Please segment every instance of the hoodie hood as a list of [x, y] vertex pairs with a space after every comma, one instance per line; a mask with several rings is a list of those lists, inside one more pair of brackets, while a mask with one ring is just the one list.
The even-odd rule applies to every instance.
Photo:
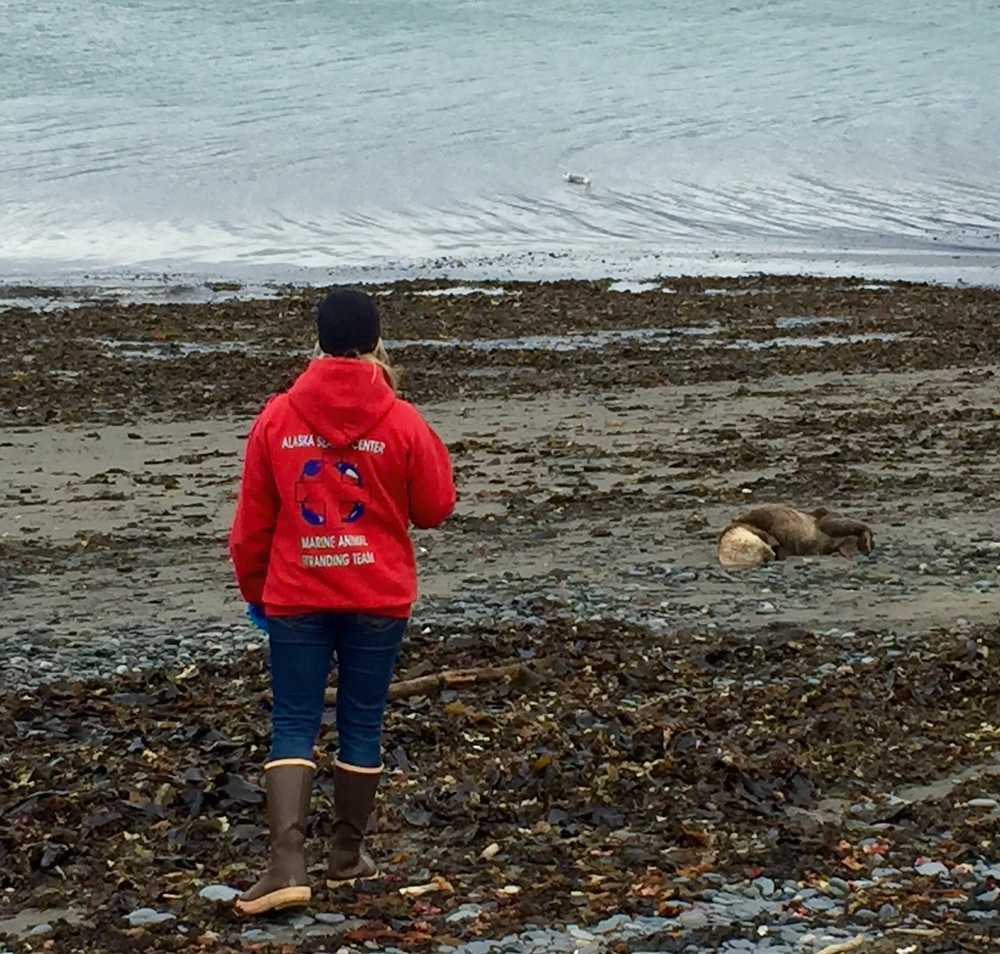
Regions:
[[378, 366], [364, 360], [325, 357], [313, 360], [288, 391], [288, 398], [294, 410], [311, 429], [335, 447], [350, 446], [369, 432], [389, 412], [397, 398]]

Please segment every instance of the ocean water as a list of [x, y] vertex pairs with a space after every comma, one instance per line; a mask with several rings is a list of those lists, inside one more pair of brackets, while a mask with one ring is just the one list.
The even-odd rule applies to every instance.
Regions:
[[[641, 0], [198, 0], [0, 0], [0, 278], [89, 270], [174, 269], [217, 274], [280, 275], [298, 267], [326, 272], [451, 266], [471, 272], [504, 261], [508, 275], [540, 266], [570, 274], [611, 268], [652, 274], [670, 258], [722, 262], [841, 260], [903, 261], [974, 262], [989, 272], [1000, 263], [1000, 0]], [[590, 187], [565, 181], [566, 172], [590, 178]]]

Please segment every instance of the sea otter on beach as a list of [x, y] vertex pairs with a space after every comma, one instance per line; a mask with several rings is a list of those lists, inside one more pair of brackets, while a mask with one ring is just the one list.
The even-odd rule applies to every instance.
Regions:
[[838, 554], [849, 558], [857, 553], [870, 553], [875, 545], [871, 529], [861, 522], [843, 517], [824, 508], [806, 512], [785, 504], [763, 504], [732, 521], [719, 536], [717, 552], [719, 561], [723, 566], [733, 568], [756, 566], [791, 555], [825, 555]]

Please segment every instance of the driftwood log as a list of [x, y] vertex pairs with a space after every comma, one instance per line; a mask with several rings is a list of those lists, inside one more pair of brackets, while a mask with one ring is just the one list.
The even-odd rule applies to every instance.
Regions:
[[[393, 683], [389, 687], [388, 696], [389, 700], [417, 696], [429, 695], [444, 689], [458, 689], [477, 684], [500, 682], [507, 679], [523, 679], [537, 675], [522, 662], [508, 665], [467, 669], [447, 670]], [[325, 699], [327, 704], [335, 703], [337, 690], [333, 687], [326, 690]]]

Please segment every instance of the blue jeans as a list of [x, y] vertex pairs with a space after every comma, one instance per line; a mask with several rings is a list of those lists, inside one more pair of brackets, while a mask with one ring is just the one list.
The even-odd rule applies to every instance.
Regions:
[[407, 620], [361, 614], [327, 612], [288, 617], [268, 617], [270, 667], [273, 701], [270, 760], [300, 758], [312, 760], [324, 709], [324, 693], [335, 656], [338, 672], [336, 719], [339, 744], [338, 760], [350, 765], [373, 768], [381, 766], [381, 733], [387, 695]]

